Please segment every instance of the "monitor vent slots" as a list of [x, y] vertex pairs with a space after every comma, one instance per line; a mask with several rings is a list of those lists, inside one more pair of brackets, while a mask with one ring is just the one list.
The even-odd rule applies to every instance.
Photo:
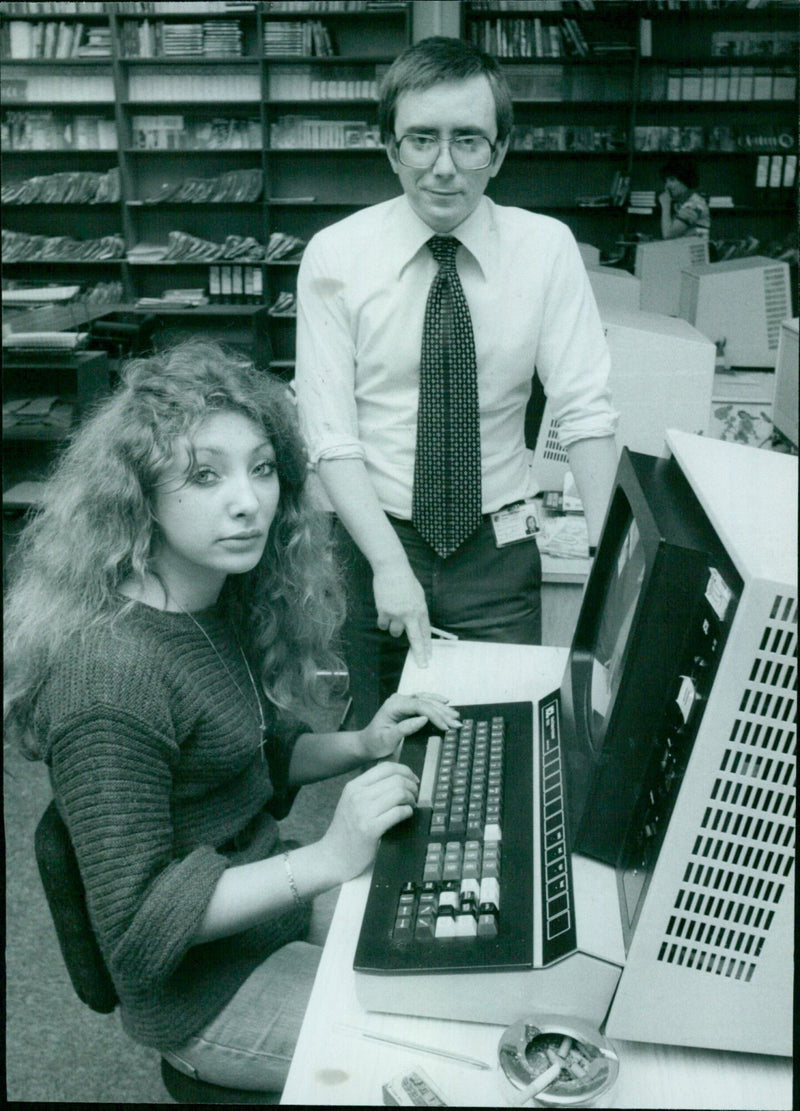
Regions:
[[797, 669], [796, 650], [797, 599], [776, 596], [721, 761], [658, 955], [659, 961], [748, 982], [752, 979], [771, 924], [794, 864], [794, 841], [796, 719], [794, 715]]
[[691, 243], [689, 250], [689, 263], [690, 267], [702, 266], [708, 263], [708, 254], [707, 245], [704, 240], [698, 239], [697, 243]]
[[780, 334], [781, 322], [791, 316], [791, 308], [784, 270], [782, 266], [764, 268], [764, 284], [765, 312], [768, 346], [770, 350], [777, 350]]

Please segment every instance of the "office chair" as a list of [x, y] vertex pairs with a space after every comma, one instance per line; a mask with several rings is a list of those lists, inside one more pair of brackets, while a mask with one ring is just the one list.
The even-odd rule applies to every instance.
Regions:
[[[77, 995], [91, 1009], [104, 1015], [113, 1012], [118, 1002], [116, 991], [103, 958], [89, 919], [84, 890], [77, 861], [67, 828], [60, 816], [54, 799], [45, 810], [36, 828], [34, 840], [36, 860], [64, 962]], [[225, 1088], [192, 1078], [182, 1073], [162, 1057], [161, 1074], [166, 1090], [177, 1103], [207, 1104], [226, 1103], [279, 1103], [280, 1093]]]

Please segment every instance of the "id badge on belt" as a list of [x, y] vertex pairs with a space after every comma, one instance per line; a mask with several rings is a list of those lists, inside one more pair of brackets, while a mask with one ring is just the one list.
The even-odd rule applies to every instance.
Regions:
[[540, 530], [539, 509], [538, 504], [533, 497], [512, 503], [490, 515], [497, 548], [534, 539]]

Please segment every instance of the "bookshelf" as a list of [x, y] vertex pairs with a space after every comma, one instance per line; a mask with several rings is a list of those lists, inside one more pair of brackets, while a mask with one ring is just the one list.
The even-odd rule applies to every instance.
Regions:
[[150, 310], [172, 290], [174, 303], [160, 306], [174, 334], [199, 328], [237, 343], [252, 330], [256, 305], [259, 327], [267, 327], [274, 370], [289, 376], [293, 369], [296, 276], [303, 245], [319, 229], [359, 207], [395, 195], [397, 186], [377, 137], [377, 87], [384, 70], [411, 38], [411, 3], [388, 0], [273, 0], [269, 3], [181, 2], [169, 3], [5, 3], [1, 10], [4, 281], [47, 283], [54, 280], [79, 283], [95, 302], [107, 291], [109, 304], [144, 302]]
[[[78, 283], [92, 304], [160, 300], [169, 289], [191, 300], [199, 292], [216, 314], [186, 316], [239, 342], [243, 318], [233, 308], [264, 307], [275, 369], [289, 376], [293, 367], [296, 273], [303, 245], [315, 232], [356, 209], [397, 194], [397, 183], [377, 139], [376, 89], [386, 67], [412, 37], [413, 4], [363, 0], [271, 0], [270, 4], [225, 2], [5, 3], [0, 7], [4, 281]], [[735, 243], [753, 237], [762, 253], [785, 242], [795, 225], [796, 124], [798, 3], [721, 0], [563, 0], [462, 0], [460, 33], [500, 56], [514, 91], [517, 125], [503, 171], [489, 185], [494, 200], [552, 214], [570, 225], [577, 238], [613, 255], [618, 243], [638, 234], [659, 236], [655, 195], [668, 147], [695, 145], [701, 165], [701, 188], [733, 205], [712, 210], [712, 238]], [[421, 0], [429, 15], [437, 0]], [[184, 318], [172, 304], [177, 329]]]
[[535, 0], [463, 0], [462, 36], [499, 56], [514, 91], [517, 126], [503, 171], [489, 188], [496, 200], [553, 214], [570, 225], [577, 238], [614, 255], [616, 244], [638, 234], [660, 239], [659, 215], [660, 167], [672, 151], [689, 150], [699, 158], [702, 188], [712, 197], [712, 239], [732, 248], [755, 239], [769, 252], [791, 247], [796, 215], [798, 3], [743, 0], [578, 0], [552, 4]]

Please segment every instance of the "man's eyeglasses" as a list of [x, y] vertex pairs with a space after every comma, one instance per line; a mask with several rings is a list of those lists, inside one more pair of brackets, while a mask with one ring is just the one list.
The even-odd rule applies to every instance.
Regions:
[[464, 135], [449, 139], [441, 139], [433, 135], [414, 133], [409, 133], [396, 140], [399, 161], [408, 168], [425, 169], [430, 168], [436, 161], [443, 145], [449, 146], [452, 161], [459, 170], [480, 170], [488, 167], [491, 163], [495, 147], [486, 137], [479, 135]]

